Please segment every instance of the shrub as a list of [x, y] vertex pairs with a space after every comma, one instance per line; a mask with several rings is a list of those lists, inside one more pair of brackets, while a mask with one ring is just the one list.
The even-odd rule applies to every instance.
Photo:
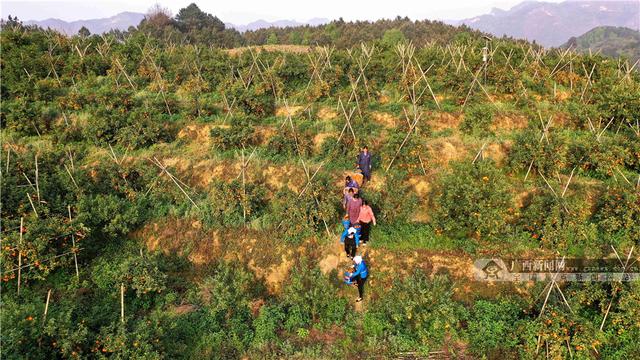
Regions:
[[285, 312], [284, 328], [288, 331], [295, 332], [302, 328], [307, 328], [316, 324], [326, 326], [344, 321], [348, 308], [347, 300], [337, 296], [338, 289], [337, 285], [330, 282], [327, 276], [323, 275], [319, 268], [311, 266], [303, 260], [292, 269], [290, 280], [284, 288], [281, 301]]
[[609, 137], [603, 137], [600, 142], [595, 140], [595, 136], [590, 133], [572, 139], [567, 154], [567, 162], [570, 167], [578, 167], [585, 173], [595, 178], [606, 179], [617, 173], [616, 169], [624, 169], [625, 162], [631, 158], [625, 148], [624, 140], [613, 139]]
[[467, 316], [467, 312], [462, 306], [451, 299], [453, 289], [450, 281], [445, 277], [440, 275], [431, 279], [419, 269], [406, 279], [396, 281], [391, 289], [381, 297], [372, 302], [369, 309], [365, 315], [364, 322], [371, 327], [364, 327], [364, 336], [377, 344], [377, 348], [388, 348], [393, 352], [413, 351], [417, 350], [426, 355], [432, 349], [440, 347], [448, 337], [455, 339], [460, 336], [461, 323]]
[[270, 202], [270, 207], [268, 213], [269, 223], [274, 224], [276, 228], [287, 242], [299, 243], [304, 239], [315, 234], [319, 231], [325, 231], [324, 222], [328, 222], [329, 227], [331, 220], [339, 217], [338, 209], [341, 209], [340, 205], [334, 200], [339, 196], [333, 191], [334, 187], [330, 182], [326, 175], [319, 173], [314, 180], [314, 185], [313, 189], [308, 189], [302, 196], [298, 197], [298, 194], [291, 192], [288, 188], [284, 188], [277, 192], [274, 197]]
[[486, 136], [491, 134], [490, 127], [492, 124], [494, 113], [494, 108], [490, 105], [486, 105], [471, 105], [466, 107], [463, 120], [459, 127], [461, 131], [467, 134], [473, 134], [479, 136]]
[[588, 221], [591, 214], [591, 210], [585, 194], [574, 194], [561, 198], [553, 194], [543, 180], [538, 178], [539, 183], [537, 189], [530, 193], [529, 197], [524, 199], [523, 206], [519, 220], [521, 228], [529, 233], [530, 237], [534, 239], [545, 248], [553, 248], [565, 254], [568, 250], [582, 252], [574, 255], [584, 256], [586, 252], [592, 255], [599, 255], [597, 235], [593, 225]]
[[261, 348], [277, 340], [278, 336], [277, 331], [282, 328], [285, 315], [281, 306], [275, 305], [265, 305], [260, 308], [260, 311], [258, 317], [254, 319], [253, 324], [255, 331], [255, 335], [253, 339], [252, 345], [257, 348]]
[[392, 171], [387, 174], [386, 181], [383, 188], [379, 190], [372, 188], [362, 192], [361, 196], [370, 202], [378, 220], [382, 220], [386, 223], [401, 222], [410, 222], [413, 214], [420, 200], [409, 186], [407, 173], [403, 171]]
[[270, 85], [265, 82], [258, 83], [254, 81], [248, 88], [246, 88], [238, 82], [231, 87], [232, 94], [238, 99], [238, 104], [240, 107], [246, 114], [262, 118], [274, 115], [276, 105], [273, 91]]
[[267, 145], [268, 153], [276, 160], [284, 160], [293, 157], [298, 157], [298, 150], [302, 156], [309, 156], [312, 152], [313, 144], [310, 136], [301, 132], [297, 132], [295, 137], [290, 128], [288, 128], [276, 134], [271, 137], [270, 138]]
[[514, 143], [510, 152], [508, 160], [509, 165], [512, 169], [520, 171], [524, 173], [530, 170], [530, 174], [534, 174], [539, 171], [546, 177], [555, 176], [555, 171], [560, 171], [566, 167], [567, 141], [560, 133], [549, 134], [547, 142], [546, 138], [541, 141], [541, 132], [538, 130], [528, 129], [515, 136]]
[[495, 302], [491, 302], [484, 300], [478, 300], [473, 306], [468, 323], [467, 331], [469, 336], [469, 340], [472, 350], [479, 356], [484, 355], [490, 358], [499, 358], [513, 351], [518, 343], [517, 337], [513, 330], [518, 319], [522, 314], [521, 308], [520, 304], [505, 300]]
[[252, 119], [248, 118], [231, 118], [231, 127], [215, 127], [210, 130], [210, 135], [213, 141], [213, 144], [223, 150], [227, 150], [237, 148], [241, 148], [244, 146], [248, 146], [257, 144], [258, 140], [255, 136], [255, 132]]
[[436, 208], [433, 215], [434, 222], [438, 228], [452, 235], [461, 236], [471, 236], [477, 239], [482, 238], [491, 238], [504, 232], [508, 221], [509, 208], [513, 207], [511, 195], [507, 190], [508, 185], [505, 176], [497, 169], [491, 160], [483, 160], [474, 164], [464, 163], [455, 164], [452, 171], [438, 180], [437, 185], [437, 194], [435, 198]]
[[206, 222], [208, 226], [215, 227], [239, 226], [244, 223], [246, 210], [246, 221], [249, 222], [262, 216], [267, 204], [266, 197], [266, 192], [264, 186], [260, 184], [246, 183], [244, 194], [241, 180], [235, 180], [229, 183], [221, 181], [215, 181], [209, 194], [209, 201], [204, 205], [206, 208]]
[[631, 242], [636, 241], [640, 238], [640, 193], [632, 191], [627, 187], [618, 185], [608, 188], [600, 198], [600, 200], [596, 207], [594, 218], [601, 230], [610, 238], [614, 236], [619, 237]]

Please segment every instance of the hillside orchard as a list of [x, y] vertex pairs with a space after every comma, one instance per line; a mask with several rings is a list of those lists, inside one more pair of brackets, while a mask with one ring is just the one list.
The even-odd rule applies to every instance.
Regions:
[[[2, 27], [1, 92], [2, 149], [1, 350], [5, 359], [100, 358], [134, 359], [217, 358], [361, 358], [407, 356], [507, 359], [631, 359], [640, 353], [640, 282], [543, 282], [476, 282], [469, 273], [474, 258], [614, 258], [637, 260], [640, 223], [640, 77], [625, 60], [546, 49], [511, 39], [492, 39], [486, 65], [481, 55], [486, 40], [469, 29], [400, 19], [367, 24], [336, 22], [324, 26], [277, 30], [269, 41], [287, 45], [224, 49], [268, 42], [267, 29], [242, 35], [219, 26], [213, 38], [193, 24], [194, 8], [166, 21], [145, 22], [131, 32], [69, 36], [8, 22]], [[337, 247], [343, 213], [341, 202], [343, 177], [354, 169], [355, 155], [366, 144], [373, 154], [373, 177], [362, 191], [378, 217], [365, 256], [371, 274], [364, 303], [354, 304], [356, 290], [342, 284], [340, 276], [348, 263]], [[213, 28], [217, 18], [199, 19]]]

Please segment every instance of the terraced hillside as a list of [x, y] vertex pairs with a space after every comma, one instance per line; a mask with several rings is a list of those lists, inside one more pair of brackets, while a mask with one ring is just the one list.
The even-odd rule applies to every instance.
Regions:
[[[494, 38], [483, 63], [485, 40], [462, 29], [453, 42], [416, 48], [408, 42], [372, 41], [345, 50], [327, 46], [225, 50], [209, 47], [175, 44], [134, 31], [123, 42], [108, 36], [72, 37], [16, 26], [2, 29], [2, 345], [6, 358], [321, 358], [421, 356], [427, 358], [630, 358], [639, 352], [640, 287], [637, 282], [480, 282], [472, 277], [475, 258], [629, 258], [634, 262], [640, 229], [640, 78], [630, 64], [599, 56], [547, 49]], [[354, 171], [355, 156], [364, 144], [373, 152], [373, 179], [361, 189], [378, 217], [369, 247], [360, 249], [371, 272], [364, 303], [354, 304], [356, 290], [342, 284], [341, 275], [349, 264], [339, 244], [343, 178]]]

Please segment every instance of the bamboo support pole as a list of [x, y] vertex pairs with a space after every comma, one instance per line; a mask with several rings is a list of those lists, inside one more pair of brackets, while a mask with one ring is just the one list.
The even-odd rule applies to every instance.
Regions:
[[[77, 258], [76, 247], [75, 238], [75, 234], [71, 234], [73, 250], [74, 262], [76, 272], [76, 276], [79, 281], [79, 270]], [[71, 223], [72, 219], [71, 212], [71, 208], [69, 204], [68, 206], [68, 212], [69, 220]]]
[[121, 284], [120, 290], [120, 294], [121, 312], [121, 322], [123, 323], [125, 322], [125, 318], [124, 299], [124, 284]]
[[35, 179], [36, 187], [38, 202], [40, 203], [41, 201], [39, 185], [39, 177], [38, 160], [38, 156], [36, 152], [35, 157]]
[[22, 257], [22, 246], [24, 227], [24, 220], [21, 216], [20, 225], [19, 241], [18, 254], [18, 265], [17, 286], [17, 292], [18, 296], [20, 293], [21, 283], [21, 279]]
[[43, 326], [46, 321], [50, 301], [51, 293], [51, 289], [49, 289], [47, 295], [45, 307], [43, 317]]

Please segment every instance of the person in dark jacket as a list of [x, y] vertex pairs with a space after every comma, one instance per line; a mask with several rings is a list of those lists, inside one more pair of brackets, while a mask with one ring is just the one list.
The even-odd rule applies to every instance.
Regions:
[[355, 281], [357, 283], [359, 296], [356, 300], [357, 303], [363, 300], [364, 292], [364, 287], [366, 280], [368, 276], [368, 269], [364, 261], [361, 256], [356, 256], [353, 258], [355, 271], [353, 272], [345, 274], [349, 281], [351, 282]]
[[347, 235], [344, 237], [343, 241], [341, 237], [341, 243], [344, 243], [346, 255], [350, 258], [354, 258], [356, 256], [356, 252], [359, 245], [359, 235], [357, 231], [354, 227], [350, 227], [347, 231]]
[[371, 177], [371, 153], [369, 153], [367, 146], [364, 146], [360, 152], [357, 157], [357, 164], [360, 170], [362, 171], [364, 179], [363, 180], [363, 185], [368, 181], [370, 181]]
[[355, 180], [350, 177], [352, 176], [346, 176], [345, 181], [345, 193], [351, 188], [355, 189], [354, 190], [354, 192], [357, 192], [359, 185]]

